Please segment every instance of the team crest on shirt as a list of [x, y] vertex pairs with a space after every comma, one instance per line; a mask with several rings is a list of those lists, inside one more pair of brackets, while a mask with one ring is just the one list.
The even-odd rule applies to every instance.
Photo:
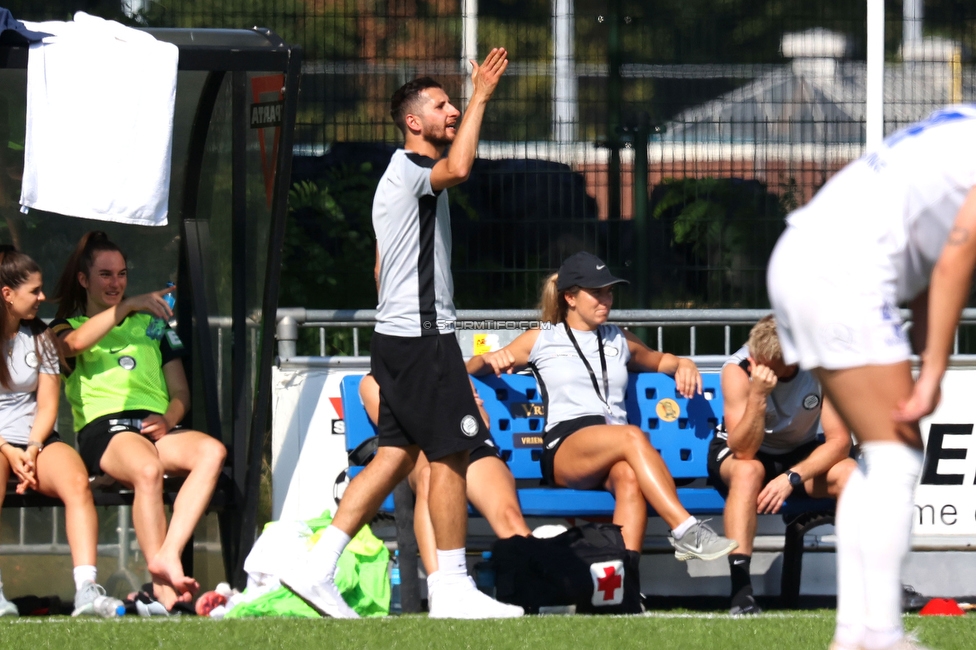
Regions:
[[802, 402], [803, 407], [807, 410], [812, 410], [816, 408], [820, 405], [820, 397], [815, 394], [809, 394], [805, 396]]
[[470, 415], [466, 415], [461, 419], [460, 427], [463, 434], [468, 437], [473, 437], [478, 433], [479, 427], [475, 418]]
[[126, 370], [131, 371], [137, 366], [136, 361], [133, 357], [129, 356], [121, 356], [118, 361], [119, 366]]
[[32, 350], [27, 352], [25, 356], [25, 362], [28, 367], [32, 369], [38, 368], [39, 364], [39, 360], [36, 352]]
[[614, 346], [605, 346], [604, 349], [605, 355], [608, 357], [615, 357], [619, 356], [620, 352], [618, 348]]

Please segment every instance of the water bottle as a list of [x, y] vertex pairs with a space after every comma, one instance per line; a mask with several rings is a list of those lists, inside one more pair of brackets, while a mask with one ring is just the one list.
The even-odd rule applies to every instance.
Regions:
[[475, 579], [476, 585], [480, 591], [493, 598], [495, 597], [495, 573], [493, 564], [491, 560], [492, 555], [490, 551], [484, 551], [482, 554], [482, 560], [475, 565]]
[[401, 592], [401, 580], [399, 562], [399, 551], [395, 550], [390, 570], [391, 592], [389, 611], [391, 615], [398, 615], [402, 613]]
[[[153, 317], [146, 329], [146, 335], [153, 340], [161, 340], [165, 332], [167, 323], [164, 319], [157, 317]], [[171, 310], [175, 307], [176, 300], [173, 291], [162, 296], [164, 300]], [[168, 282], [166, 287], [171, 287], [175, 286], [173, 282]]]
[[105, 618], [112, 618], [124, 615], [126, 610], [125, 604], [121, 601], [112, 597], [104, 595], [98, 595], [93, 602], [93, 607], [96, 615]]

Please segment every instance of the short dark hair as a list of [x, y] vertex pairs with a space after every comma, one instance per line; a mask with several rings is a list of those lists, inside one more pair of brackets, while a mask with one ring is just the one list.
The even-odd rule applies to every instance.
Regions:
[[391, 115], [397, 127], [406, 135], [405, 115], [415, 106], [422, 93], [429, 88], [442, 88], [441, 84], [429, 77], [420, 77], [404, 84], [393, 95], [391, 101]]

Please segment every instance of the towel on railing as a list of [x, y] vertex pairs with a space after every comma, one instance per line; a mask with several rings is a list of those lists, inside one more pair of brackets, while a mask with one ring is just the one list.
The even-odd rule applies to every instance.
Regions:
[[150, 34], [78, 11], [71, 22], [26, 23], [29, 28], [54, 35], [30, 46], [28, 65], [27, 110], [24, 174], [20, 202], [25, 212], [31, 208], [72, 216], [141, 225], [166, 225], [167, 219], [171, 168], [172, 136], [178, 57], [178, 47], [158, 41]]

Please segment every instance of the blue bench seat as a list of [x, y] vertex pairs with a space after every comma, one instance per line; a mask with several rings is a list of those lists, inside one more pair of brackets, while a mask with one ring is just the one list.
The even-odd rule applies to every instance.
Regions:
[[[626, 397], [626, 404], [629, 422], [640, 427], [661, 455], [678, 485], [678, 496], [683, 506], [693, 515], [720, 517], [724, 511], [725, 500], [716, 489], [706, 484], [708, 448], [723, 414], [719, 374], [703, 374], [703, 393], [689, 400], [677, 393], [673, 379], [660, 373], [631, 374]], [[521, 509], [526, 516], [567, 518], [612, 516], [615, 504], [613, 496], [604, 490], [577, 490], [543, 485], [540, 462], [545, 421], [545, 406], [536, 379], [530, 374], [507, 374], [497, 378], [493, 375], [471, 378], [489, 416], [490, 431], [516, 481]], [[835, 501], [811, 498], [790, 498], [780, 511], [787, 525], [780, 600], [787, 606], [794, 606], [799, 594], [804, 534], [817, 526], [833, 523]], [[348, 375], [341, 382], [347, 450], [351, 451], [376, 434], [376, 428], [368, 419], [358, 394], [360, 375]], [[381, 512], [394, 513], [393, 498], [388, 496], [381, 508]], [[362, 468], [350, 468], [348, 475], [353, 476]]]

